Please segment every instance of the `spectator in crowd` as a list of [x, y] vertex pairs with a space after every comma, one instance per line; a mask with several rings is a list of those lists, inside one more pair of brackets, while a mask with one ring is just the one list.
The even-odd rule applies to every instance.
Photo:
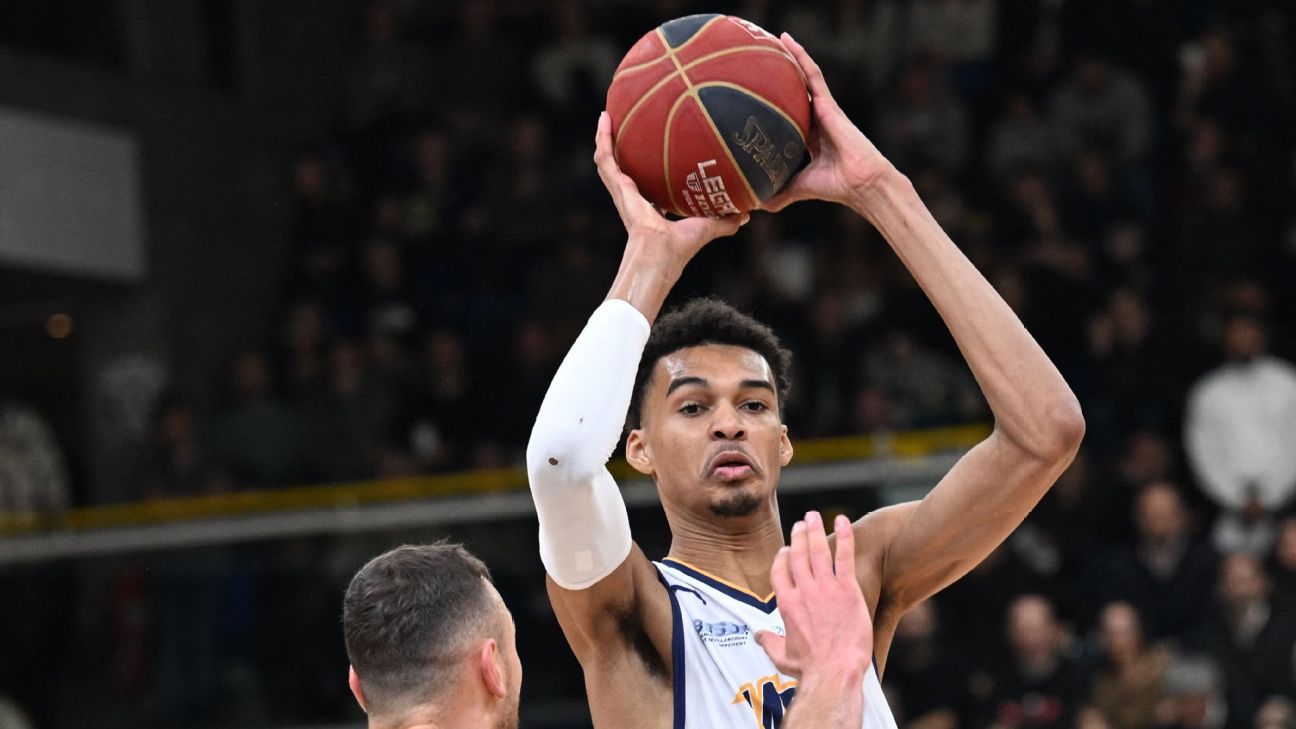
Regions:
[[995, 18], [998, 0], [918, 0], [909, 7], [911, 52], [916, 54], [941, 53], [954, 63], [982, 63], [989, 59], [995, 43]]
[[505, 32], [502, 3], [492, 0], [465, 0], [445, 6], [456, 19], [443, 21], [452, 31], [438, 46], [433, 58], [433, 73], [420, 79], [435, 90], [443, 115], [449, 119], [450, 129], [459, 139], [474, 145], [484, 144], [500, 131], [503, 121], [509, 117], [520, 99], [524, 99], [522, 80], [526, 76], [518, 71], [524, 66], [514, 39], [516, 35]]
[[325, 314], [319, 301], [313, 298], [302, 298], [291, 305], [286, 315], [281, 350], [279, 354], [279, 368], [287, 395], [294, 403], [308, 400], [322, 392], [325, 377]]
[[[1240, 278], [1263, 278], [1274, 262], [1274, 254], [1272, 223], [1256, 213], [1248, 199], [1254, 192], [1248, 188], [1247, 180], [1235, 164], [1226, 163], [1203, 171], [1195, 183], [1199, 188], [1200, 202], [1181, 212], [1177, 220], [1176, 244], [1166, 267], [1167, 278], [1178, 287], [1178, 296], [1192, 297], [1221, 288], [1223, 283]], [[1190, 302], [1198, 305], [1185, 307], [1190, 314], [1200, 311], [1201, 302]], [[1227, 247], [1220, 244], [1221, 240], [1228, 240]]]
[[177, 396], [169, 395], [163, 397], [157, 407], [154, 419], [151, 449], [140, 476], [144, 498], [188, 496], [210, 493], [227, 487], [227, 483], [215, 469], [200, 437], [194, 411], [189, 402]]
[[954, 729], [959, 726], [959, 718], [967, 708], [966, 701], [967, 671], [954, 656], [947, 642], [941, 639], [939, 619], [933, 601], [925, 601], [913, 607], [904, 615], [897, 626], [891, 654], [887, 667], [885, 689], [898, 723], [913, 729]]
[[1274, 611], [1270, 598], [1270, 584], [1261, 562], [1249, 554], [1236, 553], [1226, 556], [1221, 565], [1218, 589], [1220, 614], [1205, 632], [1202, 645], [1218, 660], [1224, 676], [1224, 690], [1228, 708], [1227, 727], [1239, 729], [1252, 726], [1257, 713], [1266, 699], [1274, 694], [1291, 697], [1296, 688], [1293, 672], [1293, 662], [1296, 658], [1296, 616]]
[[260, 350], [250, 349], [242, 352], [233, 359], [229, 369], [227, 405], [215, 416], [212, 427], [211, 447], [215, 466], [243, 487], [284, 485], [301, 477], [301, 458], [303, 451], [303, 427], [299, 416], [275, 397], [271, 371], [265, 355]]
[[1177, 401], [1174, 378], [1168, 374], [1172, 369], [1164, 360], [1165, 344], [1152, 339], [1156, 326], [1152, 308], [1144, 294], [1130, 287], [1118, 287], [1111, 292], [1102, 306], [1090, 315], [1087, 330], [1087, 366], [1091, 372], [1104, 373], [1094, 382], [1086, 383], [1085, 391], [1095, 422], [1102, 424], [1098, 437], [1105, 440], [1116, 438], [1136, 425], [1160, 426], [1173, 421]]
[[1272, 585], [1271, 597], [1276, 611], [1283, 614], [1296, 614], [1296, 514], [1289, 513], [1279, 521], [1277, 536], [1272, 553], [1266, 565], [1266, 570], [1271, 577]]
[[[835, 289], [826, 289], [815, 293], [812, 310], [814, 314], [805, 336], [809, 339], [811, 356], [799, 361], [803, 422], [807, 433], [821, 435], [841, 431], [851, 414], [849, 406], [861, 384], [860, 349], [862, 338], [850, 322], [842, 293]], [[891, 430], [895, 424], [889, 415], [887, 423], [877, 423], [872, 430]]]
[[1158, 709], [1158, 725], [1167, 729], [1221, 729], [1230, 711], [1223, 694], [1223, 679], [1218, 665], [1208, 656], [1194, 654], [1173, 657], [1166, 674], [1165, 685], [1168, 698]]
[[427, 127], [417, 134], [413, 141], [413, 179], [411, 188], [401, 199], [399, 232], [424, 252], [440, 256], [451, 255], [454, 263], [463, 264], [443, 239], [451, 229], [451, 215], [456, 201], [452, 144], [448, 135], [438, 127]]
[[1070, 726], [1083, 696], [1084, 686], [1081, 668], [1068, 652], [1069, 637], [1055, 614], [1053, 605], [1048, 598], [1036, 593], [1016, 597], [1008, 606], [1007, 621], [1008, 658], [991, 675], [991, 687], [986, 696], [983, 723], [1006, 728], [1060, 728]]
[[1081, 611], [1088, 607], [1083, 580], [1077, 579], [1104, 546], [1122, 538], [1128, 527], [1111, 519], [1111, 514], [1127, 511], [1128, 507], [1116, 497], [1110, 484], [1101, 482], [1087, 449], [1082, 448], [1072, 463], [1010, 539], [1009, 544], [1021, 567], [1030, 571], [1061, 602]]
[[[826, 69], [831, 87], [835, 89], [853, 89], [858, 93], [848, 93], [846, 102], [867, 97], [883, 89], [892, 78], [896, 68], [907, 52], [903, 4], [894, 0], [838, 0], [833, 7], [790, 5], [781, 9], [782, 27], [808, 47], [816, 48], [816, 59]], [[862, 74], [862, 79], [851, 75]]]
[[423, 50], [402, 37], [397, 3], [392, 0], [371, 0], [364, 12], [364, 37], [362, 47], [344, 67], [348, 69], [342, 88], [345, 127], [351, 131], [372, 132], [379, 126], [415, 115], [425, 104], [422, 81], [426, 78], [429, 68], [427, 56]]
[[1113, 729], [1114, 725], [1107, 715], [1098, 708], [1089, 704], [1081, 706], [1076, 713], [1076, 718], [1074, 724], [1075, 729]]
[[1157, 708], [1163, 699], [1164, 680], [1170, 657], [1164, 649], [1146, 642], [1137, 610], [1127, 602], [1113, 602], [1105, 606], [1100, 614], [1100, 634], [1103, 662], [1091, 680], [1090, 697], [1091, 703], [1107, 717], [1114, 729], [1138, 729], [1155, 725]]
[[1131, 74], [1115, 65], [1099, 53], [1088, 50], [1077, 58], [1070, 77], [1061, 86], [1052, 99], [1052, 119], [1058, 130], [1064, 150], [1074, 153], [1088, 147], [1109, 148], [1124, 164], [1136, 167], [1143, 163], [1150, 150], [1154, 131], [1152, 103], [1141, 82]]
[[411, 454], [418, 469], [424, 472], [433, 472], [468, 465], [472, 446], [481, 431], [481, 417], [473, 403], [475, 399], [474, 376], [466, 345], [458, 332], [447, 328], [431, 332], [425, 339], [411, 392], [407, 394], [402, 413], [398, 417], [399, 424], [397, 442]]
[[0, 516], [34, 517], [55, 515], [67, 507], [70, 500], [68, 477], [63, 453], [47, 420], [34, 408], [15, 402], [0, 402]]
[[1209, 593], [1215, 580], [1216, 560], [1210, 547], [1192, 537], [1191, 516], [1177, 488], [1168, 482], [1157, 482], [1144, 487], [1138, 494], [1134, 506], [1135, 542], [1117, 549], [1105, 559], [1094, 562], [1096, 572], [1090, 576], [1090, 592], [1108, 599], [1126, 599], [1145, 620], [1148, 636], [1157, 640], [1190, 635], [1204, 623], [1209, 613], [1209, 602], [1201, 597]]
[[557, 27], [551, 41], [537, 51], [533, 69], [536, 85], [546, 103], [554, 110], [568, 110], [577, 105], [587, 107], [589, 100], [599, 98], [607, 86], [620, 59], [620, 53], [608, 37], [591, 29], [591, 6], [582, 0], [560, 0], [552, 13]]
[[930, 165], [955, 175], [962, 171], [970, 143], [966, 111], [960, 101], [948, 88], [944, 78], [940, 58], [929, 56], [913, 60], [900, 71], [895, 103], [885, 106], [879, 113], [876, 135], [879, 146], [898, 167], [909, 170]]
[[869, 385], [880, 389], [892, 405], [894, 426], [900, 429], [930, 427], [939, 423], [966, 422], [985, 412], [984, 403], [970, 376], [963, 367], [923, 347], [911, 333], [897, 329], [887, 334], [881, 343], [864, 358], [864, 379]]
[[403, 339], [412, 337], [420, 325], [419, 312], [409, 279], [403, 251], [395, 242], [381, 238], [368, 241], [363, 252], [364, 279], [362, 293], [364, 317], [358, 324], [365, 331], [376, 331]]
[[999, 116], [992, 125], [987, 145], [985, 162], [988, 172], [1002, 185], [1017, 174], [1031, 170], [1050, 171], [1058, 164], [1059, 151], [1057, 134], [1050, 120], [1041, 114], [1037, 104], [1026, 91], [1018, 89], [1008, 93]]
[[342, 340], [334, 344], [329, 353], [329, 373], [327, 387], [323, 396], [306, 407], [311, 458], [311, 470], [316, 478], [327, 481], [363, 479], [372, 476], [383, 445], [394, 421], [396, 404], [394, 394], [372, 377], [362, 348], [354, 341]]
[[1292, 433], [1296, 433], [1296, 366], [1268, 354], [1266, 328], [1257, 316], [1238, 312], [1227, 320], [1221, 340], [1226, 362], [1197, 381], [1188, 392], [1184, 436], [1188, 460], [1203, 491], [1223, 510], [1212, 534], [1218, 549], [1230, 551], [1242, 549], [1258, 555], [1267, 552], [1275, 533], [1271, 515], [1291, 502], [1296, 493], [1296, 449], [1292, 449]]
[[1256, 729], [1290, 729], [1296, 725], [1296, 706], [1291, 699], [1285, 696], [1272, 696], [1265, 701], [1257, 713], [1254, 725]]
[[0, 695], [0, 729], [35, 729], [19, 706]]

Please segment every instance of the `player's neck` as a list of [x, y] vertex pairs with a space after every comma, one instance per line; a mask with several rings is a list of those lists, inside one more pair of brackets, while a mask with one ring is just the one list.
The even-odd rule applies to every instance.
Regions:
[[492, 715], [490, 709], [474, 701], [461, 700], [445, 705], [426, 705], [411, 710], [399, 718], [385, 723], [370, 722], [371, 729], [492, 729], [498, 725], [496, 716]]
[[772, 593], [769, 571], [778, 549], [784, 545], [784, 535], [776, 510], [763, 510], [757, 514], [746, 518], [705, 518], [685, 517], [671, 520], [672, 542], [668, 558], [681, 562], [761, 596]]

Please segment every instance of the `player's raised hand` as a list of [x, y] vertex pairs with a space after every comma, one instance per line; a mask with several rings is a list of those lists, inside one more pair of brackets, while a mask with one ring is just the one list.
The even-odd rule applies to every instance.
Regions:
[[839, 676], [844, 674], [862, 679], [872, 658], [873, 636], [871, 616], [855, 575], [853, 530], [847, 517], [838, 516], [835, 523], [836, 547], [835, 557], [829, 546], [822, 519], [816, 511], [793, 526], [791, 546], [780, 550], [771, 569], [771, 578], [785, 627], [785, 636], [762, 630], [754, 637], [781, 672], [806, 681], [814, 671]]
[[717, 238], [733, 235], [750, 218], [747, 214], [729, 216], [717, 219], [694, 217], [673, 221], [667, 219], [647, 200], [642, 196], [633, 180], [621, 171], [614, 156], [610, 116], [604, 111], [599, 117], [594, 158], [600, 178], [609, 192], [631, 240], [639, 240], [650, 245], [653, 253], [667, 255], [670, 261], [682, 268], [704, 245]]
[[805, 75], [811, 98], [813, 121], [808, 147], [812, 160], [810, 164], [793, 177], [781, 191], [763, 204], [761, 209], [776, 212], [795, 202], [810, 199], [820, 199], [854, 206], [861, 195], [883, 174], [895, 170], [893, 166], [845, 114], [830, 92], [821, 69], [801, 45], [788, 34], [783, 32], [780, 41], [797, 62]]

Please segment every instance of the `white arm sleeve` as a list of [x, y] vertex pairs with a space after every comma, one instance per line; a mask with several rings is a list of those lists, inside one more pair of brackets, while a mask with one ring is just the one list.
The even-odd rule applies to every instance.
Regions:
[[631, 538], [626, 508], [617, 485], [605, 466], [620, 439], [631, 397], [638, 365], [651, 328], [643, 315], [626, 301], [612, 299], [604, 302], [594, 313], [559, 367], [542, 404], [527, 447], [527, 465], [530, 485], [539, 520], [540, 557], [550, 577], [561, 587], [573, 590], [588, 588], [615, 570], [630, 554]]

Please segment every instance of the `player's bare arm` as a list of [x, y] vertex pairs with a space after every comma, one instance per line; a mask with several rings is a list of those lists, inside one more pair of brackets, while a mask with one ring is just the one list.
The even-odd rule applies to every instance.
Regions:
[[821, 516], [813, 511], [792, 527], [791, 546], [780, 550], [770, 571], [785, 627], [785, 636], [763, 631], [755, 637], [782, 673], [798, 678], [796, 703], [784, 720], [783, 729], [856, 729], [861, 726], [864, 697], [860, 689], [873, 654], [873, 630], [868, 608], [855, 575], [854, 533], [846, 516], [836, 517], [834, 533], [838, 549], [833, 555]]
[[[543, 404], [528, 448], [528, 471], [541, 523], [541, 552], [546, 564], [549, 595], [562, 628], [585, 673], [596, 726], [616, 726], [628, 707], [642, 713], [650, 706], [661, 707], [661, 718], [670, 719], [670, 700], [645, 702], [645, 690], [670, 691], [671, 610], [668, 596], [648, 558], [630, 540], [624, 505], [605, 464], [620, 437], [636, 367], [647, 331], [687, 263], [708, 241], [735, 233], [747, 216], [717, 220], [694, 218], [669, 222], [640, 195], [634, 183], [618, 169], [612, 151], [610, 122], [604, 113], [597, 124], [595, 163], [629, 235], [622, 262], [606, 300], [565, 359]], [[609, 372], [628, 374], [629, 381], [609, 380]], [[657, 717], [643, 716], [640, 725], [653, 727]]]
[[964, 456], [923, 501], [880, 510], [857, 523], [860, 581], [873, 603], [878, 661], [883, 665], [895, 623], [908, 607], [942, 589], [979, 563], [1016, 528], [1074, 457], [1085, 431], [1078, 401], [1052, 362], [998, 294], [942, 230], [907, 180], [844, 115], [832, 97], [818, 67], [801, 46], [785, 34], [783, 40], [807, 76], [818, 133], [814, 162], [766, 207], [777, 210], [800, 199], [823, 199], [847, 205], [869, 220], [882, 234], [937, 309], [967, 361], [995, 417], [994, 433]]

